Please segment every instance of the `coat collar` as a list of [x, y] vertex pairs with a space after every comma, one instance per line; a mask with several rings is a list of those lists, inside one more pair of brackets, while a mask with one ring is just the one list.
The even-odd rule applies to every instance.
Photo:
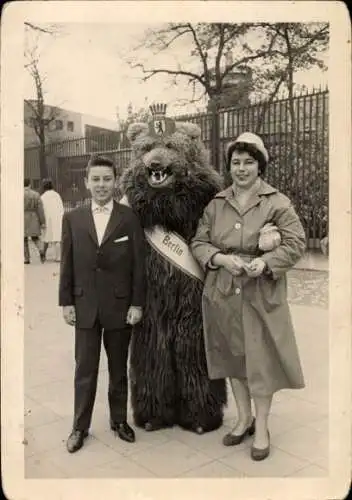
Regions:
[[[109, 239], [112, 234], [121, 224], [123, 220], [123, 211], [119, 209], [119, 204], [114, 201], [112, 211], [105, 231], [100, 247]], [[90, 203], [84, 207], [84, 211], [87, 225], [88, 231], [93, 240], [98, 247], [98, 240], [93, 216], [92, 211], [92, 204]]]
[[278, 192], [278, 190], [267, 183], [261, 178], [259, 188], [255, 195], [251, 199], [249, 203], [246, 207], [240, 207], [236, 200], [236, 198], [232, 186], [218, 193], [214, 198], [222, 198], [229, 202], [234, 209], [240, 214], [243, 215], [260, 203], [261, 197], [273, 194]]
[[[265, 195], [269, 195], [278, 192], [278, 190], [277, 189], [273, 187], [262, 179], [261, 180], [259, 189], [256, 194], [259, 196]], [[233, 199], [234, 197], [234, 192], [231, 185], [229, 187], [222, 191], [216, 194], [215, 198], [220, 198]]]

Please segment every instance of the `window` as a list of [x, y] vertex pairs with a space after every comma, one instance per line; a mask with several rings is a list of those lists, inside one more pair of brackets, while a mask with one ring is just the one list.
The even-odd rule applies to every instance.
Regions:
[[55, 120], [55, 126], [56, 130], [62, 130], [63, 128], [63, 121], [61, 120]]
[[67, 130], [71, 132], [75, 131], [74, 130], [74, 122], [72, 121], [68, 121], [67, 124]]

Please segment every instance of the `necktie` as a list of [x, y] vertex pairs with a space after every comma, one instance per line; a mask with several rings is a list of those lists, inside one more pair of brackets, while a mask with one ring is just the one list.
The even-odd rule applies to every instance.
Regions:
[[94, 213], [108, 213], [108, 208], [105, 206], [100, 206], [102, 207], [97, 207], [94, 209]]

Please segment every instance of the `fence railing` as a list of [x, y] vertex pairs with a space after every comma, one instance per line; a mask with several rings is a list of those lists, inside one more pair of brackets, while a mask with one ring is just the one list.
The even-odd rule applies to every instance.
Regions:
[[[190, 121], [199, 125], [201, 130], [201, 138], [208, 150], [214, 166], [222, 173], [224, 172], [224, 152], [227, 143], [246, 130], [260, 134], [269, 150], [270, 162], [267, 170], [266, 179], [291, 199], [306, 229], [310, 246], [317, 246], [320, 239], [328, 232], [328, 179], [329, 139], [328, 134], [329, 104], [329, 95], [327, 90], [296, 96], [292, 99], [287, 98], [258, 103], [242, 108], [222, 108], [215, 114], [209, 112], [175, 117], [177, 121]], [[121, 172], [127, 167], [131, 158], [131, 149], [120, 146], [128, 143], [124, 134], [115, 142], [109, 135], [109, 140], [103, 136], [81, 138], [48, 144], [46, 149], [48, 170], [64, 200], [66, 206], [71, 207], [84, 202], [87, 196], [83, 178], [83, 172], [91, 152], [100, 152], [112, 158]], [[35, 187], [39, 186], [39, 148], [32, 147], [25, 150], [25, 175], [31, 178]], [[214, 126], [218, 128], [215, 135]]]

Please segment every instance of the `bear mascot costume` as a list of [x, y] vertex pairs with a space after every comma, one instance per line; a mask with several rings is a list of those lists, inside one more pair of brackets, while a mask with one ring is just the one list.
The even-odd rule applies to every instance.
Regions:
[[200, 434], [222, 426], [224, 406], [226, 402], [226, 385], [224, 379], [212, 380], [208, 378], [203, 336], [201, 303], [204, 275], [189, 250], [188, 244], [195, 233], [197, 225], [205, 207], [222, 187], [219, 174], [210, 167], [206, 151], [200, 139], [201, 129], [194, 123], [177, 123], [166, 117], [166, 104], [150, 105], [154, 119], [149, 123], [132, 123], [126, 133], [132, 146], [132, 158], [130, 166], [123, 173], [120, 186], [123, 195], [120, 202], [131, 206], [139, 218], [146, 235], [146, 279], [147, 297], [142, 322], [134, 328], [131, 342], [130, 359], [131, 401], [136, 425], [150, 431], [177, 425]]

